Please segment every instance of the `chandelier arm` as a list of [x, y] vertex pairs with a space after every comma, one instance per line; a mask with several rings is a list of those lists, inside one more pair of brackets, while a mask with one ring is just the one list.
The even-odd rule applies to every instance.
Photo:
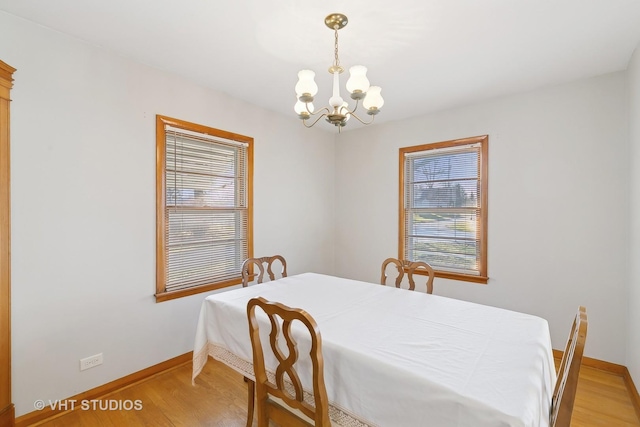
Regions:
[[[328, 113], [328, 109], [325, 108], [327, 111], [326, 113], [324, 113], [317, 118], [311, 125], [307, 125], [307, 119], [303, 119], [303, 125], [308, 128], [310, 128], [314, 126], [320, 119], [326, 116], [327, 116]], [[317, 114], [319, 113], [314, 113]]]
[[353, 114], [355, 117], [355, 112], [358, 108], [359, 104], [359, 100], [358, 99], [354, 100], [356, 101], [355, 105], [353, 109], [354, 110], [350, 110], [346, 107], [341, 107], [341, 111], [343, 109], [347, 111], [349, 114]]
[[307, 109], [307, 112], [312, 116], [314, 116], [323, 112], [324, 112], [321, 117], [330, 113], [330, 111], [328, 107], [324, 107], [321, 109], [315, 112], [310, 111], [308, 107], [308, 104], [305, 104]]
[[[371, 120], [367, 122], [364, 121], [353, 112], [348, 113], [355, 118], [361, 123], [365, 125], [371, 124], [374, 121], [375, 115], [371, 115]], [[354, 110], [355, 112], [355, 109]]]

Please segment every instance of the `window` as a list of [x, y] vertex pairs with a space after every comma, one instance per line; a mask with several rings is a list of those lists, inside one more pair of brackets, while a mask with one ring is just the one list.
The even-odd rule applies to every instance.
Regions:
[[156, 125], [157, 153], [156, 161], [157, 243], [156, 301], [162, 301], [241, 283], [241, 263], [252, 254], [252, 188], [253, 138], [157, 115]]
[[483, 283], [487, 283], [487, 214], [488, 135], [410, 147], [400, 148], [400, 206], [399, 259], [428, 262], [434, 269], [437, 277], [441, 277]]

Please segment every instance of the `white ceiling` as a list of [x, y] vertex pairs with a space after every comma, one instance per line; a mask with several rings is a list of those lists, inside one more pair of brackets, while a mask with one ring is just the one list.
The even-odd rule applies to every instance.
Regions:
[[[633, 51], [640, 41], [640, 0], [353, 0], [345, 1], [325, 0], [319, 2], [284, 0], [0, 0], [0, 10], [90, 42], [157, 68], [176, 73], [198, 83], [266, 108], [294, 117], [296, 72], [304, 68], [314, 69], [320, 90], [315, 103], [317, 109], [327, 103], [330, 93], [331, 77], [327, 71], [333, 60], [333, 32], [324, 26], [324, 17], [333, 12], [345, 13], [349, 19], [349, 25], [340, 32], [340, 59], [344, 68], [361, 63], [369, 68], [368, 76], [372, 84], [381, 86], [386, 103], [375, 121], [380, 122], [414, 116], [507, 94], [625, 69]], [[343, 86], [343, 98], [349, 99]]]

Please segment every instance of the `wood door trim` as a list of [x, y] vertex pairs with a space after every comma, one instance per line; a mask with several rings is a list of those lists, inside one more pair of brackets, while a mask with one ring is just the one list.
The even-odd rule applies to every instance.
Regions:
[[11, 301], [10, 262], [10, 115], [10, 91], [13, 85], [13, 73], [17, 70], [0, 60], [0, 425], [12, 427], [15, 423], [15, 411], [11, 396], [11, 313], [10, 309]]

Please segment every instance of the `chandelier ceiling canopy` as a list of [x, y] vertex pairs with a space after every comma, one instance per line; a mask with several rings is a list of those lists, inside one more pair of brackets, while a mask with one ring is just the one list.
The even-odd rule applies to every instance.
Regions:
[[[340, 64], [338, 46], [338, 31], [347, 25], [348, 20], [345, 15], [338, 13], [332, 13], [325, 18], [325, 25], [329, 28], [334, 30], [335, 38], [334, 61], [328, 70], [333, 76], [333, 93], [329, 100], [329, 106], [314, 112], [314, 97], [318, 91], [318, 87], [314, 80], [315, 74], [312, 70], [301, 70], [298, 74], [298, 79], [295, 89], [298, 101], [293, 108], [306, 127], [312, 127], [323, 117], [331, 124], [337, 127], [339, 132], [347, 123], [352, 116], [365, 125], [372, 123], [375, 115], [379, 113], [384, 101], [380, 93], [382, 88], [375, 86], [371, 86], [366, 74], [367, 68], [361, 65], [355, 65], [349, 68], [350, 76], [345, 86], [350, 95], [351, 99], [355, 100], [355, 105], [352, 110], [348, 104], [340, 95], [339, 76], [344, 70]], [[370, 121], [365, 121], [358, 117], [355, 113], [361, 100], [367, 114], [371, 116]], [[311, 121], [312, 116], [315, 120]]]

